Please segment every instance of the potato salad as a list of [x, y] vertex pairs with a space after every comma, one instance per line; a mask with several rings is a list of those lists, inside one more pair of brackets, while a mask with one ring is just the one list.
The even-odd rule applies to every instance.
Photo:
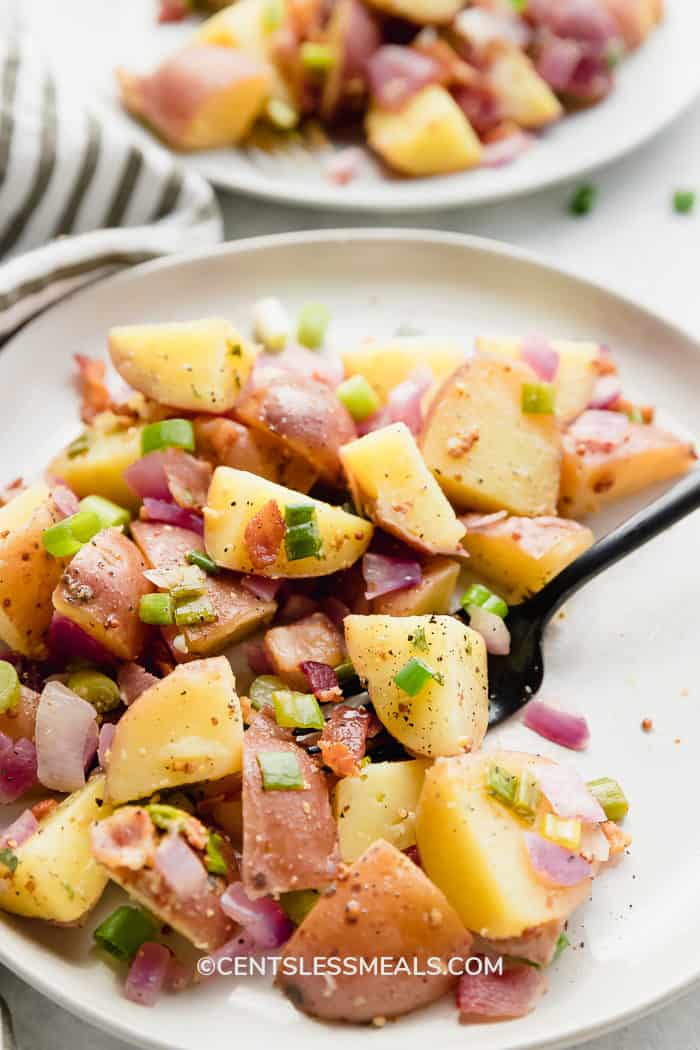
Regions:
[[[379, 1025], [449, 995], [462, 1022], [527, 1015], [547, 988], [547, 970], [567, 947], [566, 923], [626, 849], [628, 800], [610, 768], [585, 781], [561, 749], [556, 760], [541, 753], [542, 735], [574, 752], [589, 744], [586, 720], [536, 699], [525, 708], [530, 754], [489, 747], [489, 657], [509, 652], [508, 608], [538, 591], [595, 540], [585, 518], [606, 504], [688, 471], [696, 456], [691, 444], [655, 424], [653, 408], [625, 398], [614, 357], [598, 342], [485, 335], [470, 347], [424, 334], [377, 336], [331, 348], [328, 308], [313, 301], [295, 310], [271, 296], [254, 303], [249, 318], [123, 325], [106, 334], [111, 368], [100, 358], [75, 357], [83, 427], [47, 466], [43, 479], [5, 479], [0, 522], [0, 909], [32, 920], [91, 929], [97, 958], [110, 963], [129, 1000], [151, 1007], [162, 994], [196, 995], [199, 980], [218, 980], [226, 996], [232, 961], [280, 958], [274, 982], [299, 1010], [317, 1019]], [[125, 894], [115, 911], [100, 900], [110, 881]], [[340, 959], [332, 979], [313, 963]]]
[[163, 0], [162, 21], [189, 16], [194, 8], [214, 13], [193, 32], [190, 42], [152, 71], [119, 70], [118, 76], [123, 106], [175, 149], [186, 151], [217, 149], [247, 142], [271, 150], [302, 143], [311, 149], [328, 144], [327, 131], [339, 142], [355, 144], [327, 157], [327, 178], [340, 186], [363, 174], [366, 159], [356, 144], [365, 143], [385, 173], [412, 177], [431, 176], [510, 163], [533, 144], [536, 135], [575, 110], [602, 102], [614, 88], [616, 65], [628, 54], [641, 46], [663, 16], [662, 0], [239, 0], [229, 5], [203, 0]]

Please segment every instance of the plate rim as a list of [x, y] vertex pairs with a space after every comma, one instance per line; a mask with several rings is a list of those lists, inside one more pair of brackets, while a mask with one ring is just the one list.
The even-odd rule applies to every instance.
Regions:
[[[555, 264], [538, 253], [487, 237], [418, 228], [377, 227], [352, 229], [340, 228], [302, 231], [251, 237], [167, 256], [125, 269], [72, 293], [31, 320], [9, 339], [0, 352], [0, 377], [5, 366], [2, 361], [22, 351], [22, 343], [48, 316], [55, 318], [61, 312], [109, 286], [115, 286], [164, 270], [176, 269], [214, 257], [228, 256], [235, 257], [275, 248], [319, 244], [373, 243], [388, 240], [417, 245], [445, 246], [512, 260], [534, 268], [544, 275], [550, 274], [570, 280], [592, 293], [604, 296], [640, 316], [663, 326], [687, 343], [693, 352], [700, 355], [700, 334], [676, 322], [662, 312], [648, 307], [627, 294], [608, 287], [602, 282], [577, 272], [575, 268]], [[23, 957], [13, 957], [0, 937], [0, 962], [33, 988], [69, 1012], [108, 1034], [151, 1050], [172, 1050], [172, 1043], [168, 1038], [139, 1033], [132, 1022], [127, 1019], [106, 1017], [88, 1002], [75, 1000], [52, 982], [48, 972], [35, 973]], [[591, 1040], [642, 1019], [677, 1000], [700, 985], [700, 959], [695, 970], [640, 1004], [629, 1006], [617, 1015], [550, 1038], [534, 1035], [520, 1046], [520, 1050], [558, 1050]], [[5, 922], [4, 913], [0, 912], [0, 929]]]

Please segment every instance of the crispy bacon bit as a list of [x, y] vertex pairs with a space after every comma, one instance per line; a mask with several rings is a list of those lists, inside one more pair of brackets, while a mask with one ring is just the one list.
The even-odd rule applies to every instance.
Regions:
[[546, 976], [540, 971], [526, 963], [505, 966], [502, 973], [485, 971], [461, 976], [457, 992], [457, 1005], [461, 1021], [476, 1021], [482, 1019], [504, 1019], [524, 1016], [532, 1010], [547, 987]]
[[615, 822], [610, 821], [606, 821], [600, 824], [600, 828], [608, 841], [610, 848], [610, 855], [611, 857], [621, 853], [631, 844], [632, 840], [631, 836], [620, 828]]
[[160, 0], [160, 5], [157, 20], [161, 24], [181, 21], [189, 17], [192, 13], [192, 5], [191, 0]]
[[319, 743], [324, 762], [335, 774], [342, 777], [359, 775], [360, 763], [365, 754], [367, 736], [370, 719], [369, 714], [366, 710], [352, 708], [340, 703], [333, 711], [323, 730]]
[[127, 868], [136, 872], [153, 864], [156, 847], [156, 839], [155, 828], [147, 811], [143, 807], [130, 806], [119, 810], [111, 816], [93, 825], [91, 832], [93, 854], [98, 861], [108, 868]]
[[632, 402], [627, 399], [620, 397], [610, 406], [610, 410], [622, 413], [630, 417], [638, 413], [643, 423], [648, 424], [653, 423], [655, 416], [655, 408], [651, 405], [639, 405]]
[[209, 839], [209, 833], [206, 827], [195, 816], [190, 816], [183, 822], [182, 833], [190, 845], [196, 849], [201, 851], [205, 850]]
[[109, 409], [111, 402], [110, 394], [105, 382], [106, 367], [104, 363], [81, 354], [75, 354], [74, 359], [78, 368], [78, 386], [81, 399], [81, 419], [86, 423], [91, 423], [97, 415]]
[[4, 506], [22, 492], [25, 486], [21, 477], [17, 477], [6, 486], [0, 490], [0, 507]]
[[163, 459], [163, 468], [172, 497], [180, 507], [200, 511], [206, 503], [209, 486], [213, 472], [210, 464], [194, 457], [179, 449], [169, 449]]
[[319, 700], [324, 703], [334, 702], [342, 698], [342, 692], [339, 686], [335, 670], [328, 664], [312, 660], [302, 661], [300, 667], [307, 678], [312, 691]]
[[275, 562], [286, 532], [286, 527], [280, 511], [276, 501], [270, 500], [252, 518], [245, 529], [244, 540], [251, 562], [256, 569], [260, 569]]
[[34, 805], [31, 809], [31, 811], [35, 819], [39, 822], [51, 813], [59, 805], [56, 799], [44, 799]]
[[317, 612], [290, 625], [274, 627], [267, 632], [264, 639], [265, 651], [274, 668], [274, 673], [280, 676], [291, 688], [303, 690], [307, 688], [307, 677], [301, 668], [302, 662], [309, 661], [326, 664], [332, 667], [338, 666], [345, 658], [345, 646], [343, 634], [323, 613]]

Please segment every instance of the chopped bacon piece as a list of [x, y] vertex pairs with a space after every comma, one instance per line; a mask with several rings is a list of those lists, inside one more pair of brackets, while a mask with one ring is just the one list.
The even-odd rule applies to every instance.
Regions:
[[631, 843], [632, 840], [630, 835], [622, 830], [615, 822], [609, 821], [601, 823], [600, 828], [608, 841], [610, 848], [610, 855], [611, 857], [623, 852]]
[[81, 419], [87, 423], [91, 423], [97, 415], [109, 409], [111, 402], [111, 397], [105, 382], [106, 367], [104, 363], [81, 354], [75, 354], [74, 359], [78, 367], [78, 385], [81, 398]]
[[342, 698], [342, 692], [339, 687], [336, 673], [333, 667], [328, 664], [311, 660], [301, 662], [300, 667], [307, 678], [312, 691], [321, 702], [326, 703], [334, 702]]
[[255, 514], [246, 527], [244, 534], [244, 541], [252, 563], [256, 569], [261, 569], [275, 562], [286, 531], [286, 527], [278, 506], [275, 500], [270, 500]]
[[39, 822], [51, 813], [58, 805], [57, 799], [44, 799], [34, 805], [31, 809], [31, 811], [35, 819]]
[[327, 664], [333, 667], [341, 663], [345, 657], [345, 648], [343, 636], [337, 627], [322, 613], [317, 612], [290, 625], [274, 627], [266, 633], [264, 641], [265, 650], [274, 668], [274, 672], [284, 679], [292, 688], [303, 690], [307, 689], [307, 678], [301, 667], [302, 662], [311, 661]]
[[117, 678], [121, 700], [128, 707], [153, 685], [160, 680], [137, 663], [132, 662], [124, 665], [120, 668]]
[[213, 472], [210, 464], [194, 457], [180, 449], [168, 449], [163, 459], [163, 467], [169, 489], [175, 502], [181, 507], [192, 510], [201, 510], [206, 503], [209, 486]]
[[361, 768], [361, 761], [365, 754], [367, 737], [370, 720], [369, 713], [363, 709], [355, 709], [339, 703], [333, 710], [323, 730], [319, 743], [324, 762], [336, 775], [341, 777], [358, 775]]
[[22, 477], [17, 477], [0, 490], [0, 507], [4, 506], [22, 492], [25, 488]]
[[158, 23], [168, 23], [181, 21], [189, 17], [192, 13], [192, 5], [191, 0], [160, 0], [160, 5], [157, 18]]
[[460, 979], [457, 992], [457, 1006], [462, 1021], [469, 1021], [507, 1019], [525, 1016], [532, 1010], [547, 987], [546, 977], [540, 970], [524, 963], [520, 964], [504, 965], [502, 973], [485, 971], [477, 974], [465, 974]]
[[136, 872], [153, 863], [156, 847], [156, 836], [154, 826], [148, 813], [143, 807], [129, 806], [119, 810], [110, 817], [95, 824], [92, 829], [92, 847], [95, 858], [107, 868], [125, 868]]

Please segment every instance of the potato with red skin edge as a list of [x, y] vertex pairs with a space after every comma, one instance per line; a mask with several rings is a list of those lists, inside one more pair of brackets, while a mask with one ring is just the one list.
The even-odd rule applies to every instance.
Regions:
[[371, 609], [373, 614], [391, 616], [413, 616], [434, 614], [440, 615], [449, 613], [455, 588], [461, 567], [457, 561], [443, 556], [435, 556], [427, 559], [422, 565], [422, 581], [414, 586], [386, 594], [372, 600]]
[[[243, 830], [242, 879], [247, 894], [252, 898], [296, 890], [319, 888], [331, 882], [335, 876], [340, 858], [336, 825], [331, 810], [328, 785], [325, 774], [306, 752], [294, 743], [292, 733], [280, 727], [261, 712], [244, 735], [243, 778]], [[259, 752], [288, 752], [297, 758], [305, 788], [300, 790], [264, 790], [257, 756]]]
[[101, 531], [81, 548], [65, 569], [53, 595], [53, 604], [56, 612], [71, 620], [117, 658], [126, 661], [136, 660], [144, 646], [149, 628], [139, 618], [140, 599], [153, 591], [153, 587], [143, 574], [146, 566], [136, 545], [126, 537], [120, 528], [109, 528]]
[[385, 957], [405, 960], [411, 969], [416, 958], [418, 970], [427, 971], [429, 958], [439, 958], [446, 966], [450, 960], [469, 957], [471, 937], [446, 899], [412, 860], [382, 839], [368, 848], [350, 869], [345, 878], [336, 882], [333, 895], [322, 895], [283, 949], [282, 959], [298, 960], [297, 967], [305, 972], [287, 976], [282, 965], [274, 982], [299, 1010], [327, 1020], [366, 1022], [378, 1017], [397, 1017], [439, 999], [457, 983], [457, 977], [441, 971], [423, 976], [414, 973], [337, 975], [330, 988], [323, 974], [314, 977], [312, 959], [323, 956], [345, 959]]
[[692, 467], [697, 455], [691, 443], [653, 425], [631, 422], [623, 413], [590, 409], [577, 419], [564, 433], [564, 454], [561, 477], [560, 512], [567, 517], [578, 518], [597, 511], [604, 505], [632, 495], [651, 485], [684, 474]]
[[309, 680], [300, 668], [300, 662], [310, 660], [336, 667], [345, 659], [346, 649], [342, 633], [324, 613], [318, 612], [289, 625], [274, 627], [266, 632], [264, 643], [265, 651], [274, 668], [274, 673], [284, 680], [291, 688], [305, 692], [309, 691]]
[[40, 695], [27, 687], [21, 685], [20, 698], [17, 704], [0, 715], [0, 734], [4, 734], [14, 740], [25, 739], [34, 740], [36, 716]]
[[275, 436], [296, 454], [306, 459], [319, 473], [321, 479], [339, 487], [344, 479], [339, 454], [342, 446], [356, 437], [356, 427], [349, 412], [326, 383], [310, 378], [278, 373], [261, 376], [260, 382], [252, 381], [244, 390], [235, 408], [235, 414], [241, 422]]
[[523, 959], [542, 967], [546, 967], [552, 962], [560, 935], [563, 931], [565, 924], [563, 920], [553, 920], [524, 931], [519, 937], [499, 939], [487, 939], [474, 934], [473, 950], [475, 954], [482, 954], [495, 960], [504, 956]]
[[358, 0], [339, 0], [333, 7], [324, 33], [324, 43], [334, 49], [337, 59], [324, 78], [321, 102], [321, 118], [328, 122], [338, 115], [338, 111], [349, 105], [356, 110], [364, 106], [366, 91], [366, 62], [381, 44], [381, 33], [375, 16]]
[[243, 470], [258, 475], [302, 493], [307, 493], [318, 478], [318, 472], [304, 459], [293, 454], [278, 438], [224, 417], [198, 417], [193, 422], [198, 457], [206, 459], [213, 467], [221, 465]]

